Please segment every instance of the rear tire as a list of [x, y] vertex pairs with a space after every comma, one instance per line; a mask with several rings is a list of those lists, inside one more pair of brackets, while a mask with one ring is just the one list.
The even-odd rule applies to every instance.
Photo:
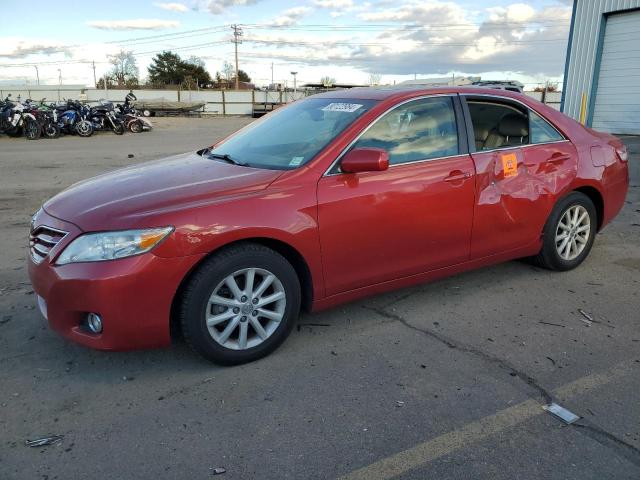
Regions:
[[132, 121], [129, 125], [129, 130], [133, 133], [139, 133], [143, 131], [143, 125], [141, 121], [139, 120], [134, 120], [136, 121]]
[[[227, 248], [213, 255], [202, 264], [191, 277], [183, 293], [180, 311], [180, 320], [184, 337], [193, 350], [209, 360], [219, 364], [232, 365], [254, 361], [271, 353], [287, 338], [300, 312], [301, 294], [300, 282], [292, 265], [277, 252], [258, 244], [246, 243]], [[263, 283], [270, 285], [260, 292]], [[269, 302], [269, 297], [278, 299]], [[230, 288], [229, 283], [238, 288]]]
[[123, 123], [121, 121], [120, 123], [116, 123], [112, 130], [116, 135], [123, 135], [125, 131], [125, 128]]
[[563, 198], [557, 203], [548, 219], [543, 231], [543, 245], [539, 254], [531, 259], [537, 265], [550, 270], [565, 271], [575, 268], [583, 262], [588, 255], [594, 242], [598, 223], [597, 213], [594, 205], [588, 196], [580, 192], [574, 191]]

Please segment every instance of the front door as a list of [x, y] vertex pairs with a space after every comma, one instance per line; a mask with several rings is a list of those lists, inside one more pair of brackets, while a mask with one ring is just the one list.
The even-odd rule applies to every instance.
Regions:
[[470, 155], [460, 153], [453, 101], [450, 96], [437, 96], [410, 101], [399, 106], [379, 118], [357, 141], [351, 148], [368, 147], [383, 148], [389, 152], [390, 165], [389, 170], [351, 174], [340, 172], [339, 165], [318, 182], [318, 211], [322, 256], [327, 296], [424, 272], [465, 261], [469, 257], [474, 198], [474, 168]]

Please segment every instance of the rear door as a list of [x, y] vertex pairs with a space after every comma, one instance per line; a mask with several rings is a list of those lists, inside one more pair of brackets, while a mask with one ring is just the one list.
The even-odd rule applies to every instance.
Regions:
[[[351, 174], [340, 172], [339, 163], [318, 182], [318, 209], [321, 245], [327, 296], [382, 282], [404, 277], [468, 260], [474, 198], [473, 163], [458, 136], [458, 121], [463, 122], [460, 108], [453, 96], [433, 96], [407, 102], [396, 107], [379, 118], [350, 148], [371, 147], [383, 148], [389, 152], [390, 164], [389, 170]], [[458, 105], [458, 120], [453, 106]]]
[[571, 181], [577, 158], [575, 148], [548, 122], [538, 114], [519, 102], [488, 96], [468, 96], [466, 110], [470, 118], [474, 133], [476, 151], [471, 153], [476, 169], [476, 199], [471, 246], [471, 258], [479, 258], [533, 245], [540, 240], [542, 230], [559, 192]]

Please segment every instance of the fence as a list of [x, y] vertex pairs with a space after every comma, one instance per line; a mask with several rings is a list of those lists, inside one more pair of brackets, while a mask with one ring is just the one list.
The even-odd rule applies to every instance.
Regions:
[[[211, 114], [232, 115], [251, 115], [256, 106], [287, 103], [306, 96], [306, 91], [293, 92], [240, 90], [201, 90], [195, 91], [181, 90], [165, 90], [135, 89], [134, 93], [138, 100], [156, 100], [163, 99], [169, 102], [183, 101], [188, 102], [201, 102], [205, 104], [203, 112]], [[129, 89], [113, 89], [107, 90], [84, 88], [78, 86], [42, 87], [28, 87], [0, 87], [0, 98], [4, 98], [10, 93], [13, 100], [30, 98], [36, 101], [45, 98], [49, 101], [58, 101], [68, 99], [79, 99], [89, 102], [96, 102], [103, 99], [119, 103], [123, 103]]]
[[[163, 99], [171, 102], [180, 101], [205, 103], [204, 113], [223, 115], [251, 115], [256, 108], [264, 107], [291, 102], [309, 94], [305, 91], [292, 92], [240, 90], [203, 90], [195, 91], [135, 89], [134, 92], [138, 100], [154, 100]], [[11, 92], [13, 100], [17, 100], [19, 95], [22, 99], [30, 98], [37, 100], [45, 98], [49, 101], [57, 101], [67, 99], [80, 99], [90, 102], [96, 102], [103, 99], [122, 103], [129, 90], [125, 89], [102, 90], [74, 85], [62, 86], [40, 86], [0, 87], [0, 98], [4, 98]], [[561, 92], [524, 92], [529, 96], [545, 103], [559, 111]]]

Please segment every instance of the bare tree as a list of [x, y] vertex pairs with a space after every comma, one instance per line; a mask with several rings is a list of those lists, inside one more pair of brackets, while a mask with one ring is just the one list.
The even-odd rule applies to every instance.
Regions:
[[203, 59], [199, 57], [192, 55], [185, 60], [185, 64], [186, 63], [205, 68], [205, 63]]
[[129, 87], [138, 85], [138, 80], [139, 70], [137, 66], [137, 63], [132, 51], [121, 50], [118, 54], [108, 56], [109, 61], [113, 66], [108, 75], [114, 79], [118, 87]]
[[324, 76], [320, 78], [320, 83], [327, 88], [328, 88], [334, 85], [336, 82], [335, 78], [328, 76]]
[[235, 67], [229, 62], [225, 61], [222, 68], [222, 73], [224, 77], [227, 82], [231, 82], [235, 75]]
[[381, 75], [377, 73], [371, 73], [369, 76], [368, 83], [371, 87], [372, 86], [380, 85], [381, 79]]

